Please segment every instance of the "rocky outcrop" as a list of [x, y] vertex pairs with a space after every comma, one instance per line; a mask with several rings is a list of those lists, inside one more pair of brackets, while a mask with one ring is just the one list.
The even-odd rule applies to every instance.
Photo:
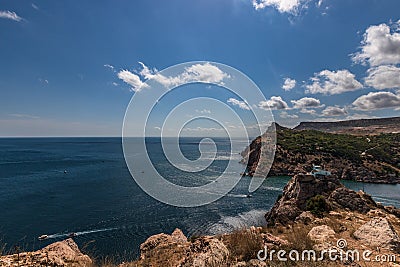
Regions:
[[385, 248], [399, 252], [400, 252], [400, 239], [398, 235], [391, 224], [386, 218], [380, 217], [375, 217], [355, 231], [353, 235], [357, 239], [362, 243], [369, 246], [377, 248]]
[[351, 211], [356, 211], [362, 213], [366, 213], [372, 209], [376, 208], [376, 204], [371, 198], [371, 197], [361, 192], [355, 192], [343, 186], [337, 178], [333, 176], [315, 177], [311, 175], [299, 174], [293, 177], [284, 188], [282, 195], [276, 202], [270, 211], [265, 216], [268, 224], [271, 225], [279, 223], [284, 225], [296, 221], [302, 221], [307, 220], [305, 212], [307, 209], [307, 202], [312, 198], [318, 195], [323, 197], [326, 201], [328, 208], [333, 210], [336, 209], [345, 209]]
[[137, 263], [138, 266], [202, 266], [218, 266], [224, 263], [229, 255], [229, 252], [223, 242], [214, 237], [208, 236], [199, 237], [194, 242], [189, 242], [181, 230], [177, 229], [170, 235], [163, 233], [149, 237], [140, 247], [140, 259]]
[[45, 266], [62, 267], [66, 266], [73, 267], [87, 267], [92, 266], [92, 261], [89, 256], [82, 253], [79, 249], [76, 243], [71, 239], [67, 239], [67, 240], [56, 242], [40, 250], [33, 252], [25, 252], [17, 254], [9, 255], [0, 257], [0, 266]]
[[[400, 183], [400, 151], [397, 149], [400, 143], [400, 133], [387, 135], [358, 137], [349, 135], [318, 132], [312, 130], [298, 131], [287, 128], [274, 124], [275, 128], [271, 126], [269, 129], [276, 129], [276, 137], [272, 138], [271, 130], [256, 138], [242, 153], [243, 158], [242, 163], [247, 164], [247, 168], [246, 173], [251, 176], [255, 175], [274, 176], [292, 176], [299, 172], [311, 171], [312, 165], [322, 165], [340, 179], [372, 183], [384, 183], [393, 184]], [[270, 148], [275, 148], [275, 153], [269, 153], [263, 154], [262, 151], [273, 150]], [[273, 142], [276, 139], [276, 147]]]
[[331, 205], [337, 209], [347, 209], [353, 211], [357, 211], [361, 213], [366, 213], [372, 209], [376, 207], [376, 203], [372, 199], [370, 196], [362, 192], [356, 192], [345, 187], [340, 187], [333, 191], [329, 196], [328, 200], [331, 204]]

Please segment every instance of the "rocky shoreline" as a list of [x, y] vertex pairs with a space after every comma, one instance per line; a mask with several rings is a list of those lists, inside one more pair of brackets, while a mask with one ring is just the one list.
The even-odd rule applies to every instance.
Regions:
[[[270, 211], [265, 215], [266, 221], [266, 227], [252, 227], [245, 229], [239, 229], [233, 232], [215, 236], [186, 237], [181, 230], [177, 229], [171, 234], [162, 233], [149, 237], [140, 247], [140, 256], [136, 261], [121, 263], [117, 265], [108, 264], [103, 266], [116, 266], [120, 267], [143, 266], [231, 266], [239, 267], [254, 266], [400, 266], [400, 210], [394, 207], [385, 207], [375, 201], [368, 195], [362, 192], [356, 192], [343, 186], [335, 176], [325, 177], [316, 177], [302, 174], [298, 174], [291, 179]], [[89, 256], [82, 254], [71, 238], [61, 242], [57, 242], [35, 252], [28, 252], [0, 257], [0, 266], [85, 266], [89, 267], [97, 266]], [[268, 249], [268, 251], [313, 250], [317, 252], [338, 249], [339, 239], [347, 245], [339, 248], [344, 249], [364, 251], [371, 251], [370, 258], [386, 255], [389, 260], [384, 263], [373, 261], [351, 261], [323, 259], [322, 261], [292, 261], [289, 265], [276, 259], [268, 259], [260, 260], [257, 255], [260, 250]]]
[[[256, 138], [251, 143], [241, 154], [243, 158], [241, 162], [247, 165], [246, 173], [251, 176], [293, 176], [297, 173], [311, 171], [313, 165], [322, 165], [340, 179], [369, 183], [396, 184], [400, 184], [400, 152], [397, 148], [397, 144], [388, 144], [389, 140], [395, 140], [398, 144], [400, 140], [400, 134], [395, 134], [389, 135], [387, 140], [383, 137], [376, 137], [372, 142], [369, 136], [354, 136], [341, 134], [327, 133], [305, 130], [294, 130], [280, 126], [275, 123], [276, 133], [276, 148], [272, 166], [267, 157], [261, 154], [264, 148], [270, 146], [268, 139], [268, 131], [263, 135]], [[340, 144], [345, 141], [350, 144]], [[391, 149], [386, 149], [387, 145]]]

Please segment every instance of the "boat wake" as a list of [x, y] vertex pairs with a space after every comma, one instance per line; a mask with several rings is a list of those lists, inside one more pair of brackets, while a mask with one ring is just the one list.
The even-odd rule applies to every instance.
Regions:
[[235, 230], [240, 229], [245, 227], [256, 226], [260, 226], [265, 225], [265, 220], [264, 216], [267, 211], [265, 210], [253, 210], [251, 211], [242, 213], [237, 216], [229, 216], [223, 217], [219, 222], [212, 225], [206, 230], [206, 234], [216, 235], [231, 232]]
[[68, 237], [75, 236], [81, 236], [90, 234], [95, 233], [110, 231], [116, 230], [119, 228], [106, 228], [102, 229], [99, 229], [83, 231], [76, 232], [70, 233], [60, 233], [52, 234], [47, 236], [46, 239], [55, 239]]

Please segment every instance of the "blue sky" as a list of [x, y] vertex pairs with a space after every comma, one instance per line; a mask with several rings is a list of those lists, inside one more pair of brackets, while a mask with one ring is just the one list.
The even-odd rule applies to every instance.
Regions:
[[[120, 136], [125, 111], [132, 96], [141, 93], [138, 84], [127, 78], [134, 77], [145, 83], [144, 65], [153, 73], [173, 65], [189, 61], [219, 62], [236, 68], [252, 79], [264, 94], [267, 101], [264, 106], [272, 107], [276, 122], [293, 127], [301, 121], [329, 121], [345, 119], [398, 116], [400, 104], [400, 2], [396, 0], [322, 0], [263, 0], [254, 2], [250, 0], [154, 1], [13, 1], [0, 2], [0, 136]], [[190, 90], [183, 90], [180, 96], [169, 101], [170, 106], [191, 96]], [[199, 85], [199, 95], [207, 94], [209, 87]], [[239, 113], [245, 110], [231, 101], [230, 105]], [[232, 97], [220, 92], [213, 94], [225, 100]], [[188, 110], [185, 115], [195, 114], [197, 110]]]

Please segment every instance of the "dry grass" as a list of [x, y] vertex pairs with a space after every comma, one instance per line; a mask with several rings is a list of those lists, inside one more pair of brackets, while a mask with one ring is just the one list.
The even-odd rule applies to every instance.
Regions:
[[227, 247], [230, 252], [231, 260], [234, 261], [247, 261], [251, 259], [256, 259], [258, 251], [263, 248], [263, 244], [262, 239], [260, 235], [251, 231], [248, 229], [239, 229], [230, 234], [224, 237], [224, 241], [227, 245]]

